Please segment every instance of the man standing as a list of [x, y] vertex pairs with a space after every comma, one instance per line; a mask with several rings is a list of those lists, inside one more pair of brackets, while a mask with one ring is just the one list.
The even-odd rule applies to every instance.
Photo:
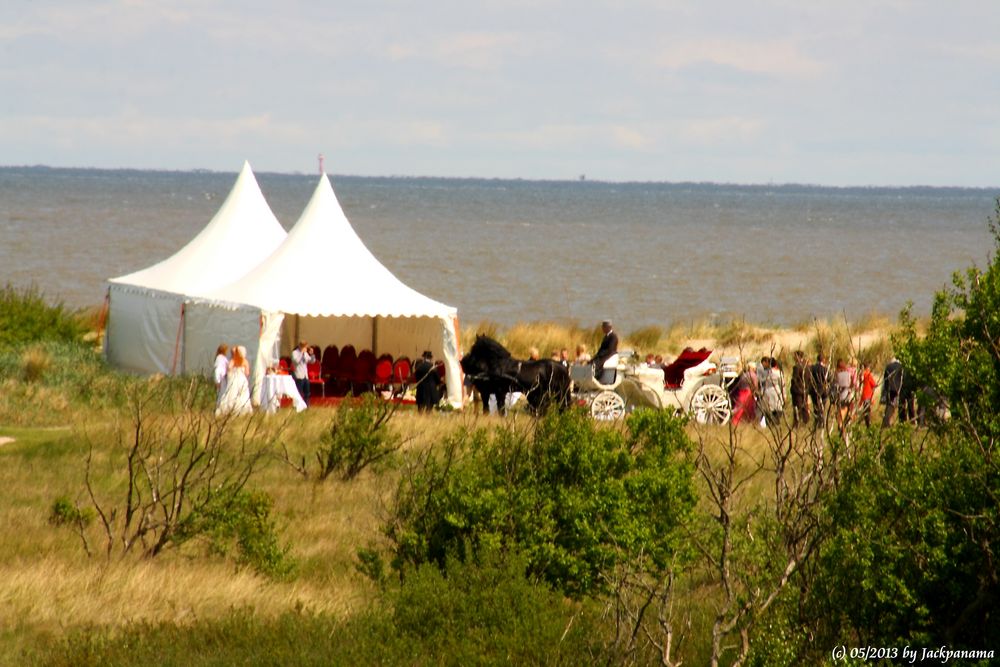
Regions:
[[297, 348], [292, 351], [292, 355], [293, 375], [296, 386], [304, 402], [308, 405], [310, 398], [310, 384], [308, 374], [308, 365], [315, 362], [315, 357], [311, 352], [305, 340], [301, 340]]
[[825, 355], [821, 351], [817, 356], [817, 362], [810, 369], [810, 380], [809, 393], [813, 408], [813, 415], [817, 428], [825, 425], [825, 415], [830, 389], [830, 375]]
[[440, 399], [438, 392], [439, 377], [436, 371], [432, 351], [424, 351], [422, 355], [413, 368], [413, 374], [416, 379], [416, 405], [419, 413], [430, 412], [436, 406]]
[[887, 427], [891, 425], [892, 421], [892, 417], [898, 408], [900, 395], [903, 384], [903, 368], [901, 363], [894, 355], [887, 365], [884, 371], [881, 396], [881, 403], [885, 405], [882, 426]]
[[794, 414], [793, 427], [808, 424], [809, 420], [808, 399], [808, 371], [805, 354], [802, 350], [795, 350], [795, 362], [792, 372], [790, 388]]
[[618, 341], [618, 336], [613, 330], [612, 320], [604, 320], [601, 325], [604, 336], [599, 348], [592, 361], [595, 371], [595, 376], [601, 384], [610, 384], [614, 382], [617, 363]]

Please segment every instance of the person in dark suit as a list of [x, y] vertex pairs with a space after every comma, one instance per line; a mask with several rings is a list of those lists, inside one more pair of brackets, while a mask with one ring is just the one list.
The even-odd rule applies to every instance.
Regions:
[[903, 368], [898, 359], [892, 356], [884, 371], [881, 398], [881, 402], [884, 406], [884, 412], [882, 426], [887, 427], [891, 425], [893, 416], [899, 406], [900, 395], [903, 388]]
[[794, 355], [795, 359], [795, 364], [792, 371], [790, 390], [793, 407], [794, 420], [793, 427], [808, 424], [809, 420], [808, 399], [809, 371], [805, 354], [802, 350], [796, 350]]
[[421, 358], [414, 366], [413, 375], [416, 380], [416, 403], [418, 412], [429, 412], [436, 406], [440, 399], [438, 391], [439, 377], [434, 367], [433, 354], [429, 351], [424, 351]]
[[594, 356], [592, 360], [595, 371], [595, 376], [601, 384], [609, 384], [614, 382], [615, 369], [605, 369], [604, 364], [613, 356], [617, 354], [618, 350], [618, 336], [613, 330], [613, 323], [609, 320], [604, 320], [601, 325], [604, 336], [597, 352]]
[[822, 427], [825, 423], [825, 415], [830, 389], [830, 374], [825, 355], [821, 351], [817, 356], [817, 362], [809, 368], [809, 394], [813, 409], [813, 416], [817, 427]]

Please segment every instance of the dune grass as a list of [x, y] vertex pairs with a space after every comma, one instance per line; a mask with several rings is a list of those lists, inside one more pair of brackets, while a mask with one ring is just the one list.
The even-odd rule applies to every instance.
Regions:
[[[110, 370], [90, 345], [72, 341], [33, 341], [0, 348], [0, 435], [14, 440], [0, 445], [0, 620], [0, 664], [19, 664], [54, 640], [85, 627], [117, 629], [136, 622], [183, 626], [232, 618], [235, 610], [251, 610], [254, 619], [281, 624], [287, 614], [303, 611], [329, 619], [346, 619], [367, 609], [380, 594], [375, 585], [355, 568], [357, 548], [382, 543], [381, 527], [397, 481], [397, 466], [378, 473], [367, 470], [351, 481], [305, 477], [283, 459], [310, 464], [333, 414], [327, 409], [280, 413], [268, 423], [282, 431], [273, 455], [255, 473], [251, 485], [274, 498], [273, 516], [296, 567], [294, 577], [273, 580], [243, 569], [197, 540], [150, 560], [132, 556], [106, 559], [101, 552], [101, 530], [93, 520], [84, 532], [94, 555], [86, 556], [81, 539], [70, 527], [52, 525], [48, 516], [56, 498], [87, 506], [84, 478], [85, 462], [92, 444], [95, 450], [96, 488], [111, 493], [117, 483], [110, 469], [116, 429], [129, 423], [123, 396], [129, 387], [149, 382], [184, 383], [188, 378], [132, 378]], [[793, 349], [826, 350], [868, 358], [877, 365], [888, 357], [889, 319], [871, 316], [853, 324], [815, 320], [800, 331], [779, 330], [736, 321], [722, 323], [701, 321], [622, 332], [622, 348], [664, 355], [668, 360], [686, 346], [705, 347], [751, 359], [765, 351], [789, 359]], [[487, 321], [461, 331], [463, 348], [467, 350], [478, 331], [497, 338], [519, 357], [532, 346], [544, 355], [582, 343], [593, 353], [601, 338], [600, 328], [571, 323], [521, 323], [506, 329]], [[456, 430], [510, 423], [475, 411], [421, 415], [405, 408], [394, 416], [391, 426], [405, 441], [400, 457], [435, 446]], [[719, 593], [718, 584], [709, 579], [684, 581], [682, 591], [691, 637], [705, 637]], [[741, 470], [748, 471], [767, 455], [768, 440], [758, 428], [741, 428]], [[770, 493], [771, 478], [761, 474], [742, 490], [741, 502], [754, 502]], [[721, 450], [710, 443], [730, 437], [728, 429], [691, 429], [692, 438], [707, 437], [712, 458]], [[684, 654], [696, 665], [708, 650], [693, 639]], [[701, 512], [711, 515], [703, 479]]]
[[[734, 356], [744, 361], [756, 360], [765, 355], [778, 358], [786, 368], [792, 364], [794, 351], [803, 350], [811, 360], [822, 350], [832, 363], [837, 359], [868, 361], [877, 369], [885, 364], [892, 354], [890, 337], [895, 327], [888, 316], [870, 312], [855, 322], [840, 318], [814, 319], [800, 322], [789, 328], [768, 326], [739, 319], [720, 321], [699, 320], [675, 323], [666, 328], [652, 325], [625, 332], [619, 331], [620, 340], [619, 349], [632, 350], [641, 356], [648, 354], [661, 354], [668, 363], [686, 347], [713, 349], [716, 361], [723, 356]], [[583, 344], [592, 354], [599, 344], [602, 336], [600, 327], [586, 328], [577, 323], [538, 322], [530, 323], [522, 322], [506, 329], [493, 322], [485, 322], [463, 329], [461, 336], [464, 351], [469, 349], [477, 334], [482, 333], [494, 338], [507, 347], [515, 357], [526, 358], [530, 349], [534, 346], [545, 359], [554, 351], [566, 348], [573, 358], [577, 344]]]

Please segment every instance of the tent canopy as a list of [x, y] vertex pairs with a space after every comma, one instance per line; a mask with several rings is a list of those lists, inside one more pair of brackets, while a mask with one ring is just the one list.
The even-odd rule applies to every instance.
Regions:
[[365, 317], [454, 317], [456, 309], [424, 296], [399, 280], [368, 250], [348, 221], [326, 175], [323, 175], [303, 213], [282, 244], [264, 261], [234, 282], [204, 295], [208, 298], [253, 305], [267, 311], [279, 311], [306, 316]]
[[259, 358], [254, 366], [260, 370], [270, 364], [280, 337], [280, 352], [287, 354], [298, 339], [306, 339], [312, 343], [352, 344], [379, 353], [385, 352], [416, 358], [424, 350], [432, 350], [445, 362], [449, 401], [457, 407], [462, 405], [456, 309], [429, 298], [401, 282], [368, 250], [348, 221], [326, 175], [322, 176], [305, 210], [284, 241], [269, 257], [236, 281], [203, 295], [204, 300], [188, 308], [194, 317], [210, 319], [199, 311], [209, 307], [216, 317], [237, 317], [221, 312], [225, 305], [242, 304], [260, 311], [262, 322], [273, 322], [280, 313], [281, 323], [271, 328], [275, 337], [267, 337], [263, 323], [259, 339]]
[[232, 189], [219, 209], [204, 229], [174, 255], [148, 268], [109, 280], [108, 329], [105, 341], [108, 362], [120, 368], [137, 373], [171, 373], [189, 370], [184, 364], [183, 310], [188, 299], [205, 293], [239, 278], [273, 252], [287, 236], [266, 202], [249, 165], [246, 161]]
[[286, 237], [286, 233], [267, 204], [249, 165], [246, 161], [231, 191], [215, 215], [202, 231], [172, 256], [148, 268], [109, 280], [114, 284], [157, 290], [190, 296], [199, 296], [232, 282], [245, 274], [271, 254]]

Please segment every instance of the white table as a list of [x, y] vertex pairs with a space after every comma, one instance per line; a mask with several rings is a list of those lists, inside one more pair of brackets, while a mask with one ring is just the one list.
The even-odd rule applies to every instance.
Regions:
[[307, 406], [300, 394], [291, 375], [281, 374], [267, 374], [263, 379], [261, 391], [260, 406], [263, 411], [269, 413], [275, 413], [279, 409], [282, 396], [290, 398], [297, 412], [305, 410]]

